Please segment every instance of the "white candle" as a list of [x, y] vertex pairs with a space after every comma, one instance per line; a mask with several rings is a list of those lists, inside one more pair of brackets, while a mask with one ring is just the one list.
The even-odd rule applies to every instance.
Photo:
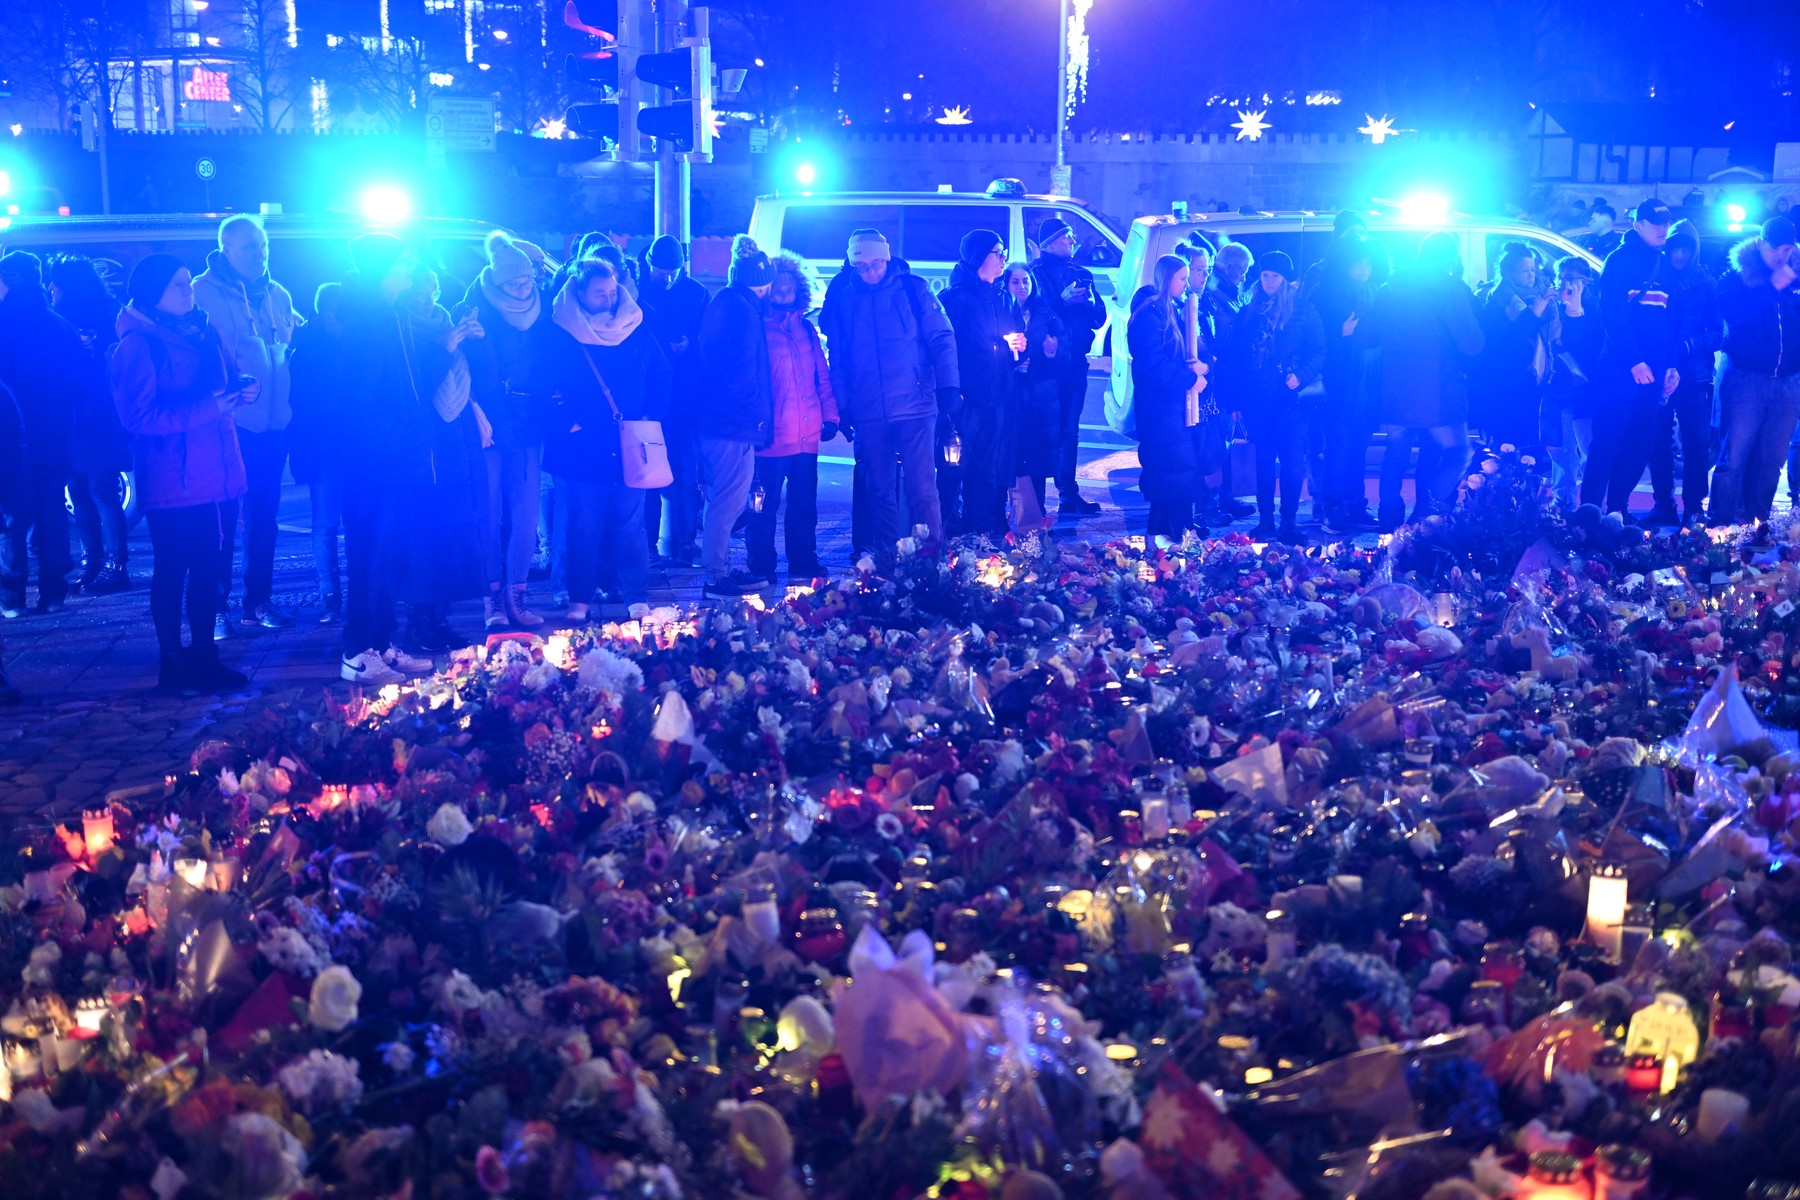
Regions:
[[1147, 841], [1159, 841], [1169, 836], [1171, 827], [1168, 801], [1161, 797], [1151, 797], [1144, 800], [1141, 821], [1142, 837]]
[[774, 888], [767, 884], [759, 884], [751, 887], [746, 894], [742, 909], [743, 920], [752, 933], [765, 945], [775, 944], [780, 939], [780, 922]]
[[206, 860], [194, 858], [180, 858], [173, 863], [175, 873], [194, 889], [204, 889], [210, 865]]
[[1622, 867], [1603, 863], [1595, 865], [1590, 876], [1587, 907], [1587, 937], [1603, 949], [1609, 960], [1617, 961], [1620, 957], [1622, 930], [1627, 901], [1628, 881]]
[[1706, 1142], [1713, 1142], [1740, 1125], [1749, 1112], [1749, 1101], [1744, 1095], [1727, 1089], [1709, 1088], [1701, 1092], [1697, 1124], [1699, 1136]]

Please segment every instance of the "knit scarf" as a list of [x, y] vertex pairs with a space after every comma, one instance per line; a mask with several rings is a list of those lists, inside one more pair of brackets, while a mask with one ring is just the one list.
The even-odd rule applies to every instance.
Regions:
[[[420, 347], [438, 341], [454, 327], [450, 313], [438, 304], [423, 312], [411, 302], [411, 295], [405, 295], [395, 308], [403, 326], [410, 368], [417, 370]], [[440, 385], [429, 399], [438, 417], [446, 423], [454, 422], [469, 405], [472, 393], [472, 377], [464, 354], [459, 350], [452, 358], [450, 368]]]
[[172, 315], [158, 306], [145, 310], [134, 303], [132, 307], [155, 323], [176, 333], [196, 345], [200, 344], [210, 323], [208, 314], [196, 305], [186, 314], [180, 316]]
[[478, 278], [484, 297], [508, 325], [521, 331], [528, 330], [541, 315], [541, 297], [534, 286], [528, 299], [522, 301], [514, 297], [499, 286], [493, 275], [492, 266], [483, 268]]
[[618, 300], [612, 313], [589, 314], [581, 306], [575, 295], [575, 286], [572, 280], [561, 288], [553, 304], [553, 320], [581, 344], [600, 346], [618, 346], [642, 323], [643, 311], [634, 298], [621, 286], [617, 292]]

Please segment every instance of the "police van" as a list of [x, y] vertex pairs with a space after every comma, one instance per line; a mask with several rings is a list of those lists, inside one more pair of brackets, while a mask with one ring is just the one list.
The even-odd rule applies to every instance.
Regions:
[[765, 251], [780, 249], [803, 258], [826, 280], [843, 267], [849, 234], [859, 228], [875, 228], [885, 235], [894, 253], [936, 288], [944, 287], [957, 261], [961, 238], [974, 229], [991, 229], [1005, 241], [1010, 261], [1030, 262], [1038, 256], [1036, 235], [1043, 221], [1054, 216], [1070, 225], [1076, 241], [1074, 260], [1094, 272], [1097, 293], [1110, 296], [1114, 272], [1124, 260], [1124, 232], [1080, 200], [1026, 193], [1022, 182], [997, 179], [985, 193], [933, 192], [848, 192], [781, 194], [758, 197], [748, 232]]

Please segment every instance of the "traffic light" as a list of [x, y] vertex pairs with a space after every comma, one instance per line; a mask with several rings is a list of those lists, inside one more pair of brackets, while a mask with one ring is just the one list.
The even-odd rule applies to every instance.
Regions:
[[620, 161], [635, 160], [637, 140], [628, 114], [636, 112], [636, 91], [631, 59], [636, 42], [637, 4], [634, 0], [567, 0], [564, 12], [564, 25], [593, 38], [593, 50], [566, 55], [565, 70], [571, 83], [599, 91], [597, 100], [572, 104], [563, 115], [567, 130], [580, 136], [605, 139], [615, 144]]
[[688, 38], [674, 51], [638, 56], [635, 63], [636, 79], [675, 93], [671, 104], [643, 106], [638, 115], [638, 131], [673, 144], [681, 151], [709, 161], [712, 150], [713, 130], [713, 99], [710, 45], [705, 38]]

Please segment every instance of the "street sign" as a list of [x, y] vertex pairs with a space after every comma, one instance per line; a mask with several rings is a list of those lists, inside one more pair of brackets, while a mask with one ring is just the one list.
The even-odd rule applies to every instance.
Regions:
[[495, 150], [495, 102], [491, 99], [432, 96], [427, 99], [426, 130], [428, 151], [491, 152]]
[[1072, 192], [1072, 167], [1067, 164], [1052, 166], [1052, 179], [1050, 195], [1068, 198]]
[[198, 178], [204, 181], [209, 181], [216, 177], [217, 170], [216, 163], [209, 157], [199, 157], [195, 164], [195, 172]]
[[749, 131], [749, 153], [767, 153], [769, 140], [769, 131], [765, 128], [754, 128]]

